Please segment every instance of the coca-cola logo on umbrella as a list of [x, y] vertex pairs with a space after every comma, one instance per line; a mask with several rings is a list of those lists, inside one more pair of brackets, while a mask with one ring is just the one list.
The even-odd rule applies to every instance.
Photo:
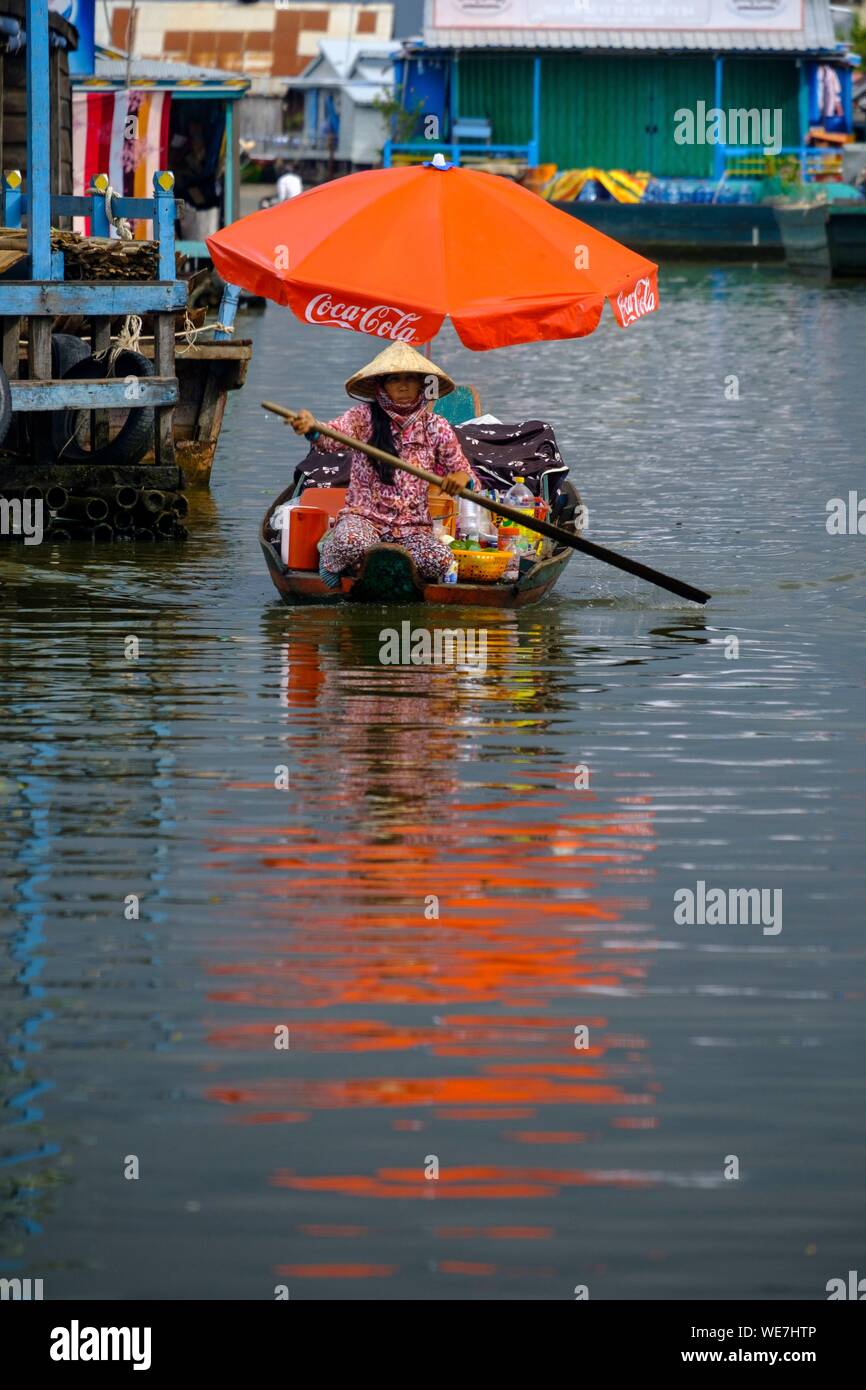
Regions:
[[328, 291], [313, 296], [306, 305], [304, 317], [310, 323], [339, 327], [369, 334], [376, 337], [409, 343], [420, 341], [413, 326], [420, 321], [420, 316], [386, 304], [379, 304], [367, 307], [335, 300]]
[[616, 302], [617, 309], [622, 326], [626, 326], [656, 309], [656, 296], [650, 279], [646, 277], [637, 281], [632, 291], [628, 293], [622, 291], [618, 294]]

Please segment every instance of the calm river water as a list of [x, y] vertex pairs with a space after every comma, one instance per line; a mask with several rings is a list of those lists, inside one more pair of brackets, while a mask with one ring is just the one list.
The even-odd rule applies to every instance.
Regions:
[[[445, 331], [434, 355], [503, 419], [550, 419], [590, 510], [590, 535], [713, 591], [706, 612], [577, 556], [551, 599], [519, 613], [464, 611], [459, 620], [489, 632], [485, 674], [380, 665], [383, 626], [453, 624], [454, 612], [288, 610], [275, 599], [256, 541], [256, 524], [303, 449], [258, 403], [268, 397], [329, 417], [343, 407], [342, 381], [379, 347], [358, 335], [302, 326], [277, 307], [240, 325], [256, 342], [249, 382], [227, 414], [210, 496], [197, 506], [185, 548], [17, 549], [0, 557], [2, 1032], [7, 1039], [0, 1188], [1, 1272], [43, 1278], [46, 1298], [273, 1299], [282, 1285], [292, 1299], [573, 1299], [579, 1285], [594, 1299], [825, 1299], [825, 1282], [863, 1264], [864, 692], [866, 537], [827, 534], [826, 502], [863, 485], [865, 287], [809, 287], [772, 268], [667, 268], [662, 275], [662, 312], [622, 333], [609, 317], [591, 339], [473, 356]], [[739, 924], [677, 922], [674, 894], [765, 888], [783, 915]], [[140, 638], [139, 661], [124, 659], [127, 636]], [[126, 920], [127, 895], [140, 897], [140, 918]], [[278, 766], [289, 768], [289, 790], [274, 788]]]

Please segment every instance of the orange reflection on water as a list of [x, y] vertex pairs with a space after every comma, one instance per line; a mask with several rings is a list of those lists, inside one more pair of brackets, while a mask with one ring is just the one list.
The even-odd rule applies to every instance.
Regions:
[[[306, 1109], [400, 1108], [454, 1103], [464, 1100], [473, 1106], [483, 1102], [499, 1105], [531, 1100], [534, 1105], [576, 1103], [591, 1105], [650, 1104], [650, 1097], [629, 1095], [619, 1087], [550, 1081], [535, 1072], [531, 1077], [447, 1077], [425, 1078], [386, 1077], [347, 1079], [336, 1081], [273, 1081], [229, 1088], [213, 1087], [207, 1091], [208, 1098], [229, 1105], [272, 1105], [279, 1100], [298, 1104]], [[603, 1075], [603, 1069], [575, 1068], [578, 1073]]]
[[[244, 1067], [207, 1090], [237, 1123], [260, 1126], [308, 1123], [314, 1134], [286, 1135], [269, 1181], [307, 1219], [296, 1228], [308, 1239], [365, 1241], [339, 1254], [372, 1254], [372, 1263], [312, 1260], [278, 1266], [298, 1278], [386, 1277], [394, 1244], [376, 1248], [377, 1231], [354, 1223], [368, 1201], [510, 1203], [497, 1223], [433, 1228], [437, 1241], [548, 1241], [554, 1237], [547, 1204], [581, 1189], [652, 1187], [654, 1179], [626, 1171], [530, 1164], [552, 1145], [563, 1160], [610, 1125], [643, 1127], [634, 1112], [652, 1108], [656, 1088], [644, 1039], [622, 1024], [622, 1001], [645, 981], [644, 937], [636, 923], [655, 845], [650, 800], [617, 785], [575, 792], [571, 767], [543, 760], [551, 678], [525, 661], [532, 654], [532, 625], [519, 628], [498, 617], [483, 683], [454, 673], [380, 669], [366, 652], [362, 663], [352, 644], [374, 643], [370, 631], [310, 618], [319, 640], [284, 642], [282, 696], [286, 711], [286, 743], [273, 757], [292, 765], [292, 796], [282, 801], [260, 765], [228, 790], [263, 808], [263, 820], [224, 828], [210, 848], [210, 865], [225, 872], [229, 892], [256, 906], [227, 941], [213, 940], [207, 997], [217, 1015], [208, 1030], [208, 1042]], [[489, 758], [493, 739], [522, 740], [507, 773], [489, 773], [479, 758], [481, 720]], [[436, 1272], [486, 1278], [506, 1271], [466, 1249], [467, 1259], [436, 1259]], [[274, 1062], [273, 1035], [276, 1024], [289, 1028], [292, 1050]], [[424, 1178], [424, 1149], [443, 1155], [437, 1180]], [[303, 1152], [315, 1156], [293, 1167], [289, 1142], [307, 1140]], [[576, 1028], [588, 1029], [586, 1045], [576, 1045]]]
[[[609, 953], [597, 948], [599, 927], [618, 922], [623, 908], [615, 898], [599, 904], [592, 879], [613, 860], [634, 863], [652, 846], [647, 836], [631, 840], [639, 808], [631, 804], [626, 821], [618, 813], [564, 814], [557, 820], [514, 821], [511, 802], [502, 802], [507, 819], [456, 817], [444, 824], [404, 824], [399, 844], [372, 842], [356, 831], [333, 839], [295, 832], [291, 854], [275, 828], [251, 845], [241, 829], [217, 847], [218, 857], [255, 872], [268, 926], [249, 936], [246, 958], [211, 964], [212, 1003], [255, 1007], [264, 1017], [212, 1027], [208, 1042], [237, 1054], [268, 1048], [276, 1019], [289, 1028], [293, 1056], [418, 1053], [429, 1059], [474, 1061], [473, 1073], [272, 1078], [210, 1088], [209, 1098], [247, 1111], [243, 1124], [300, 1123], [316, 1111], [429, 1109], [441, 1120], [531, 1120], [544, 1107], [608, 1106], [622, 1111], [653, 1103], [649, 1084], [638, 1085], [645, 1042], [638, 1036], [612, 1033], [606, 1017], [579, 1004], [585, 990], [618, 992], [646, 975], [636, 947]], [[565, 1124], [505, 1132], [505, 1142], [524, 1145], [583, 1142], [586, 1132]], [[316, 1018], [316, 1012], [420, 1005], [420, 1020], [357, 1016]], [[575, 1022], [589, 1031], [585, 1046], [575, 1049]], [[424, 906], [435, 888], [438, 916], [425, 917]], [[528, 815], [539, 808], [526, 792], [520, 804]], [[465, 1004], [493, 1007], [491, 1012], [466, 1011]], [[517, 844], [521, 870], [513, 870]], [[573, 1001], [563, 1016], [561, 1000]]]
[[557, 1196], [564, 1188], [608, 1186], [631, 1189], [646, 1189], [657, 1185], [657, 1179], [639, 1174], [602, 1172], [581, 1169], [513, 1168], [480, 1165], [442, 1169], [438, 1179], [427, 1179], [421, 1169], [379, 1169], [373, 1176], [355, 1175], [306, 1176], [283, 1170], [270, 1177], [272, 1185], [306, 1192], [337, 1193], [356, 1197], [414, 1199], [430, 1201], [547, 1198]]
[[[277, 1172], [270, 1180], [272, 1185], [309, 1193], [328, 1193], [357, 1198], [382, 1199], [388, 1198], [435, 1200], [440, 1196], [434, 1181], [418, 1180], [418, 1173], [413, 1173], [413, 1182], [403, 1183], [383, 1180], [378, 1175], [342, 1175], [334, 1177], [302, 1177]], [[555, 1197], [560, 1189], [554, 1184], [548, 1184], [539, 1180], [507, 1182], [503, 1179], [491, 1185], [481, 1182], [467, 1182], [451, 1185], [442, 1195], [449, 1200], [519, 1200]]]

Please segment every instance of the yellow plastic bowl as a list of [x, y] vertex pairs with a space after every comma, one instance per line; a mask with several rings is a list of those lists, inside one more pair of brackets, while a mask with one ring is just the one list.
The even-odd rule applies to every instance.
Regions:
[[453, 551], [458, 565], [458, 578], [460, 582], [477, 583], [494, 583], [501, 579], [510, 558], [509, 551], [489, 550], [479, 550], [477, 551]]

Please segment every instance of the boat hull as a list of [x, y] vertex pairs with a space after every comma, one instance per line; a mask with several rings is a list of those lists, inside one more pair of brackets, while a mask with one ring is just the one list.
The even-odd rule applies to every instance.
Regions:
[[784, 254], [779, 228], [771, 207], [762, 205], [687, 204], [592, 202], [553, 202], [557, 207], [643, 255], [657, 259], [768, 260], [783, 260]]
[[821, 273], [840, 278], [866, 276], [866, 205], [830, 205], [823, 203], [809, 206], [777, 207], [775, 211], [784, 243], [787, 262], [791, 269], [803, 273]]
[[520, 608], [539, 601], [552, 590], [573, 556], [574, 550], [564, 546], [538, 562], [512, 584], [427, 583], [421, 578], [409, 553], [399, 546], [382, 543], [369, 551], [357, 576], [341, 578], [339, 588], [333, 590], [313, 571], [293, 570], [284, 565], [267, 535], [267, 526], [274, 509], [287, 499], [291, 492], [291, 487], [270, 505], [261, 523], [259, 539], [271, 579], [282, 600], [288, 604], [340, 606], [347, 604], [419, 603], [429, 605], [477, 606], [487, 608]]
[[[354, 592], [359, 582], [342, 580], [339, 591], [331, 590], [315, 573], [288, 570], [281, 565], [269, 543], [263, 540], [262, 547], [274, 586], [285, 603], [293, 605], [316, 605], [343, 606], [347, 604], [395, 602], [415, 602], [431, 605], [481, 606], [488, 608], [519, 608], [538, 601], [551, 591], [569, 562], [573, 552], [567, 551], [543, 561], [513, 584], [472, 584], [418, 583], [413, 594], [407, 596], [403, 593], [391, 595], [361, 590]], [[396, 551], [400, 547], [386, 547]]]
[[792, 270], [804, 273], [825, 273], [830, 271], [830, 261], [827, 234], [826, 216], [827, 210], [825, 204], [813, 204], [805, 206], [778, 206], [773, 209], [783, 242], [787, 264]]
[[827, 220], [827, 238], [830, 263], [833, 275], [841, 277], [866, 276], [866, 205], [831, 208]]
[[[176, 462], [182, 468], [187, 490], [208, 488], [228, 393], [241, 389], [244, 384], [252, 351], [251, 340], [238, 339], [230, 342], [201, 342], [185, 348], [179, 344], [176, 359], [179, 399], [173, 413], [173, 432]], [[153, 343], [144, 343], [141, 349], [145, 356], [153, 357]], [[147, 464], [153, 461], [152, 452], [142, 461]]]

